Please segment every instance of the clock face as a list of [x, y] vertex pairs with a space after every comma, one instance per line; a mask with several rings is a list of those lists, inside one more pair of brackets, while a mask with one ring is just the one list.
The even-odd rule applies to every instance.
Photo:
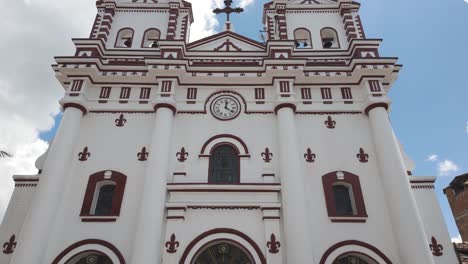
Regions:
[[241, 110], [241, 106], [239, 102], [235, 97], [227, 95], [223, 95], [214, 99], [211, 105], [211, 110], [213, 115], [217, 118], [221, 120], [231, 120], [235, 118], [239, 115]]

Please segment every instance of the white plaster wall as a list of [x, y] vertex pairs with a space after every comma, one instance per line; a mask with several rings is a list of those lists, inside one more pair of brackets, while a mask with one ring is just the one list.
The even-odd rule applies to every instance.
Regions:
[[[375, 246], [395, 263], [400, 263], [392, 232], [392, 227], [378, 170], [376, 156], [371, 138], [368, 118], [363, 114], [353, 115], [346, 114], [344, 115], [331, 115], [336, 122], [336, 129], [328, 129], [324, 123], [328, 115], [312, 115], [296, 116], [298, 131], [299, 146], [305, 152], [309, 146], [317, 156], [315, 163], [304, 163], [305, 173], [304, 177], [307, 184], [308, 204], [308, 210], [311, 226], [314, 245], [314, 255], [317, 261], [329, 247], [343, 240], [358, 240]], [[368, 216], [366, 223], [332, 223], [328, 216], [322, 182], [322, 176], [332, 171], [345, 171], [358, 175]], [[362, 146], [369, 156], [369, 163], [360, 163], [356, 156]]]
[[[434, 262], [437, 264], [458, 263], [449, 234], [447, 230], [444, 218], [434, 189], [412, 189], [419, 211], [424, 222], [424, 228], [428, 237], [427, 240], [427, 244], [429, 245], [433, 236], [437, 239], [437, 243], [443, 246], [443, 255], [439, 257], [434, 256]], [[413, 179], [417, 179], [419, 177], [410, 177]]]
[[[152, 129], [154, 114], [129, 114], [125, 116], [127, 122], [124, 127], [116, 127], [114, 121], [119, 116], [115, 114], [98, 114], [88, 113], [83, 119], [79, 139], [74, 150], [74, 158], [71, 162], [70, 173], [73, 179], [66, 186], [62, 203], [57, 213], [56, 222], [51, 224], [51, 235], [46, 257], [47, 261], [51, 261], [64, 249], [75, 242], [85, 239], [102, 239], [115, 245], [126, 257], [130, 255], [133, 242], [128, 238], [132, 237], [139, 206], [142, 186], [142, 179], [146, 162], [137, 161], [137, 154], [143, 146], [148, 146]], [[125, 174], [127, 178], [120, 216], [115, 223], [87, 223], [81, 222], [80, 213], [87, 184], [90, 175], [103, 170], [114, 170]], [[78, 153], [82, 151], [87, 145], [91, 154], [87, 162], [78, 161]]]
[[[11, 236], [14, 235], [17, 237], [15, 242], [19, 242], [18, 241], [19, 234], [25, 218], [29, 209], [34, 193], [36, 187], [15, 187], [14, 191], [11, 198], [6, 212], [2, 222], [0, 226], [0, 239], [1, 245], [3, 246], [5, 242], [9, 241]], [[5, 254], [2, 252], [0, 254], [0, 263], [4, 264], [8, 264], [13, 254]], [[2, 251], [5, 248], [2, 247]]]

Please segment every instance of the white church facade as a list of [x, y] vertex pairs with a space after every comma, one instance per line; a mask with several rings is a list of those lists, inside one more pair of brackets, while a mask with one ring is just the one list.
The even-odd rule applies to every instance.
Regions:
[[[402, 67], [394, 57], [382, 57], [379, 53], [380, 39], [366, 38], [359, 14], [360, 3], [346, 0], [274, 0], [264, 5], [265, 43], [258, 42], [235, 33], [229, 20], [222, 32], [194, 42], [188, 41], [193, 20], [192, 4], [182, 0], [100, 0], [96, 2], [98, 12], [89, 38], [73, 39], [76, 49], [75, 55], [57, 57], [53, 69], [64, 89], [62, 122], [48, 150], [36, 163], [38, 175], [14, 175], [15, 189], [0, 229], [0, 264], [255, 264], [453, 264], [457, 261], [434, 190], [435, 177], [416, 177], [411, 175], [414, 166], [395, 137], [388, 114], [391, 103], [388, 94]], [[214, 12], [232, 14], [242, 12], [228, 0], [225, 7]]]

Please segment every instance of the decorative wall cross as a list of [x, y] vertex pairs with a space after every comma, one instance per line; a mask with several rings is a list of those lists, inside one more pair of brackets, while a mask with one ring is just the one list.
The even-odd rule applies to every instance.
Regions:
[[241, 13], [245, 10], [242, 8], [238, 8], [240, 7], [234, 8], [231, 7], [233, 1], [231, 0], [226, 0], [224, 1], [225, 5], [225, 8], [221, 9], [217, 8], [213, 10], [213, 13], [217, 14], [226, 13], [227, 17], [226, 21], [229, 22], [230, 20], [230, 14], [233, 13]]

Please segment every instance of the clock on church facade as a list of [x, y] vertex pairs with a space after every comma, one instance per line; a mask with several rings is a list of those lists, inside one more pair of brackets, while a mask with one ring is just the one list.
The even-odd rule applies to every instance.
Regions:
[[415, 177], [410, 174], [414, 166], [395, 137], [388, 115], [391, 102], [388, 94], [402, 67], [395, 58], [382, 56], [378, 51], [382, 40], [366, 37], [359, 13], [360, 3], [346, 0], [275, 0], [264, 4], [265, 42], [255, 41], [234, 32], [229, 16], [240, 15], [244, 11], [229, 0], [214, 13], [228, 16], [224, 31], [197, 41], [189, 42], [190, 27], [193, 22], [192, 3], [180, 0], [98, 0], [96, 17], [89, 38], [72, 39], [77, 49], [73, 55], [57, 57], [52, 69], [64, 89], [62, 122], [47, 152], [37, 160], [38, 175], [14, 176], [15, 189], [0, 230], [3, 251], [0, 256], [1, 264], [51, 263], [56, 264], [147, 264], [212, 264], [217, 263], [256, 264], [416, 264], [453, 264], [456, 260], [434, 190], [435, 177]]

